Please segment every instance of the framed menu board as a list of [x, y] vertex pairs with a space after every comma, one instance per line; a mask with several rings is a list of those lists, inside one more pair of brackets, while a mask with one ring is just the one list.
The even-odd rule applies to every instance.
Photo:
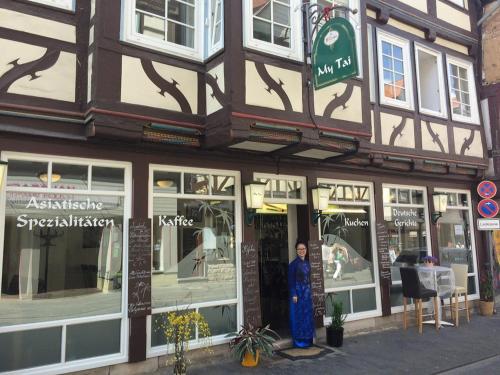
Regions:
[[311, 268], [311, 288], [313, 303], [313, 314], [316, 322], [322, 321], [322, 319], [326, 312], [325, 303], [325, 297], [323, 273], [322, 248], [323, 241], [320, 240], [308, 241], [309, 261]]
[[243, 296], [244, 320], [245, 324], [250, 324], [256, 327], [260, 327], [262, 323], [260, 300], [259, 271], [258, 262], [258, 249], [257, 242], [253, 241], [249, 241], [241, 243], [242, 282]]
[[134, 218], [129, 220], [129, 239], [128, 243], [129, 247], [128, 272], [128, 316], [132, 318], [141, 317], [151, 314], [151, 246], [152, 242], [151, 219], [142, 219]]

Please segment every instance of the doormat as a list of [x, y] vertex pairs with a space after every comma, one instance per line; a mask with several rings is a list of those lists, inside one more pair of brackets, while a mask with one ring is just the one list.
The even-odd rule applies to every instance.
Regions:
[[308, 359], [316, 359], [330, 354], [335, 353], [335, 350], [327, 347], [313, 345], [308, 348], [296, 348], [294, 347], [280, 350], [275, 352], [278, 356], [294, 361]]

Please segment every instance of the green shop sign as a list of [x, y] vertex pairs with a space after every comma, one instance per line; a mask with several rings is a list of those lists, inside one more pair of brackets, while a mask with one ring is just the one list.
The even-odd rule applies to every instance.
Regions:
[[358, 67], [356, 51], [355, 32], [349, 21], [343, 18], [333, 18], [326, 22], [317, 33], [314, 43], [312, 53], [312, 63], [314, 88], [319, 89], [336, 83], [358, 75]]

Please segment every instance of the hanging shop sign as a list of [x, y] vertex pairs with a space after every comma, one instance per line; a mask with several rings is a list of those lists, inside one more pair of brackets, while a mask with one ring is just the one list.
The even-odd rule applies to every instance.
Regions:
[[497, 192], [497, 188], [495, 184], [491, 181], [489, 181], [485, 180], [478, 184], [477, 190], [478, 194], [481, 198], [483, 198], [487, 199], [495, 197], [495, 196]]
[[496, 216], [499, 212], [499, 207], [497, 203], [493, 200], [489, 199], [482, 199], [478, 204], [477, 208], [480, 215], [485, 218], [492, 218]]
[[313, 84], [315, 89], [319, 89], [345, 80], [358, 75], [358, 67], [356, 50], [355, 31], [349, 21], [343, 18], [333, 18], [326, 22], [317, 33], [314, 43], [312, 53]]

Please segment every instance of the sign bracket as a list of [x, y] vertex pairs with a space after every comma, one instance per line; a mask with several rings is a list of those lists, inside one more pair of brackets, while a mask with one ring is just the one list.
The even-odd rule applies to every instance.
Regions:
[[302, 4], [302, 9], [304, 17], [304, 21], [306, 24], [305, 31], [306, 33], [304, 42], [306, 43], [306, 63], [311, 66], [312, 60], [312, 55], [313, 39], [319, 28], [322, 21], [331, 19], [336, 17], [331, 17], [332, 13], [334, 15], [336, 11], [342, 11], [344, 14], [344, 18], [348, 18], [348, 14], [351, 13], [354, 15], [358, 13], [358, 9], [354, 9], [349, 7], [339, 5], [337, 6], [326, 7], [320, 4], [307, 2]]

